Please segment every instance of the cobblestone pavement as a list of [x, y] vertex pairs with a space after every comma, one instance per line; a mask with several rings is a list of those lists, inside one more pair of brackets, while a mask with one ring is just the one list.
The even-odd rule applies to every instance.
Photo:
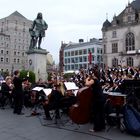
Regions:
[[62, 119], [57, 121], [57, 126], [54, 121], [48, 121], [43, 119], [43, 113], [42, 115], [34, 116], [30, 116], [31, 112], [31, 110], [26, 108], [24, 110], [25, 114], [23, 115], [19, 115], [13, 114], [13, 113], [12, 109], [8, 108], [5, 109], [0, 109], [0, 140], [138, 140], [139, 138], [140, 137], [135, 137], [130, 135], [125, 132], [121, 132], [116, 128], [111, 128], [107, 133], [107, 131], [92, 133], [88, 131], [92, 126], [93, 125], [89, 124], [78, 126], [74, 124], [72, 124], [70, 120], [66, 119], [67, 120]]

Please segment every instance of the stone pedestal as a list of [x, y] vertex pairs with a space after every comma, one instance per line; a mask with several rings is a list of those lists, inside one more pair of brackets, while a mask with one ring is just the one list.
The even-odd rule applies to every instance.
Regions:
[[47, 81], [47, 75], [48, 77], [47, 72], [47, 56], [48, 52], [44, 49], [32, 49], [34, 50], [30, 50], [27, 52], [28, 58], [28, 68], [29, 70], [34, 72], [36, 77], [36, 81], [40, 80], [38, 79], [41, 78], [45, 81], [46, 79]]

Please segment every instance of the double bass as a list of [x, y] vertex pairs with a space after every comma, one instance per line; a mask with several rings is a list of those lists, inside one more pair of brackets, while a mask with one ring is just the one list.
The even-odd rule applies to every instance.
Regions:
[[87, 87], [84, 87], [78, 90], [77, 97], [77, 102], [73, 105], [70, 107], [69, 114], [69, 116], [72, 121], [77, 124], [84, 124], [89, 122], [91, 117], [92, 105], [92, 101], [93, 95], [91, 87], [85, 86]]

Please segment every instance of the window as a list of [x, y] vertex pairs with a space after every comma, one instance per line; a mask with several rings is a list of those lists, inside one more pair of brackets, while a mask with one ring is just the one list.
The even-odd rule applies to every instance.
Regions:
[[87, 62], [87, 56], [83, 56], [83, 62]]
[[68, 63], [70, 63], [70, 58], [68, 58]]
[[84, 49], [83, 52], [83, 54], [87, 54], [87, 49]]
[[78, 57], [75, 57], [75, 63], [78, 63]]
[[73, 70], [75, 70], [74, 65], [73, 63], [71, 66], [72, 71]]
[[93, 54], [92, 56], [92, 61], [96, 60], [95, 59], [95, 56]]
[[67, 65], [65, 65], [65, 71], [67, 71]]
[[21, 60], [17, 59], [17, 62], [20, 63], [20, 61]]
[[83, 65], [84, 70], [85, 69], [87, 69], [87, 64], [85, 62]]
[[113, 58], [112, 61], [112, 67], [118, 67], [118, 59], [117, 58]]
[[16, 26], [15, 26], [15, 30], [16, 32], [18, 27]]
[[118, 32], [114, 31], [112, 33], [112, 38], [116, 38], [117, 37], [117, 33]]
[[135, 38], [133, 33], [128, 33], [126, 36], [126, 41], [125, 39], [126, 47], [126, 51], [136, 50], [135, 49]]
[[5, 53], [4, 52], [4, 50], [1, 50], [1, 54]]
[[67, 52], [65, 52], [65, 57], [67, 57]]
[[76, 49], [75, 54], [76, 55], [78, 55], [78, 51]]
[[106, 45], [104, 45], [104, 53], [106, 53]]
[[132, 68], [134, 61], [133, 63], [133, 59], [134, 58], [130, 57], [128, 58], [127, 59], [127, 66], [131, 66]]
[[97, 61], [100, 62], [100, 55], [97, 55]]
[[6, 62], [9, 62], [9, 60], [10, 59], [6, 58]]
[[16, 58], [14, 58], [14, 63], [16, 63]]
[[83, 67], [82, 64], [79, 64], [79, 69], [81, 69]]
[[70, 52], [68, 52], [68, 56], [70, 56]]
[[79, 55], [82, 55], [82, 50], [79, 50]]
[[74, 58], [71, 58], [71, 63], [75, 63], [75, 62]]
[[65, 64], [67, 64], [67, 59], [65, 59]]
[[4, 62], [4, 58], [2, 56], [1, 58], [1, 62]]
[[94, 53], [94, 48], [93, 49], [92, 47], [91, 52]]
[[74, 51], [71, 51], [71, 56], [74, 56]]
[[24, 56], [24, 52], [23, 51], [22, 56]]
[[75, 64], [75, 70], [79, 69], [78, 68], [78, 64]]
[[79, 62], [82, 62], [82, 57], [79, 57]]
[[17, 60], [18, 64], [20, 61], [18, 58]]
[[99, 54], [100, 53], [100, 49], [97, 49], [97, 53]]
[[67, 70], [70, 70], [70, 65], [68, 65], [67, 68]]
[[131, 22], [131, 16], [128, 16], [128, 22]]
[[117, 43], [113, 43], [112, 46], [112, 53], [117, 53], [118, 51], [118, 44]]
[[3, 28], [1, 28], [1, 32], [3, 32]]

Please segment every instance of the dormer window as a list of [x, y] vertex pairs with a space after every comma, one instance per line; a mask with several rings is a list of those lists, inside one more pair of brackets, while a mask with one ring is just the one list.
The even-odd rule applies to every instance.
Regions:
[[112, 38], [116, 38], [117, 37], [117, 33], [118, 32], [114, 31], [112, 33]]

